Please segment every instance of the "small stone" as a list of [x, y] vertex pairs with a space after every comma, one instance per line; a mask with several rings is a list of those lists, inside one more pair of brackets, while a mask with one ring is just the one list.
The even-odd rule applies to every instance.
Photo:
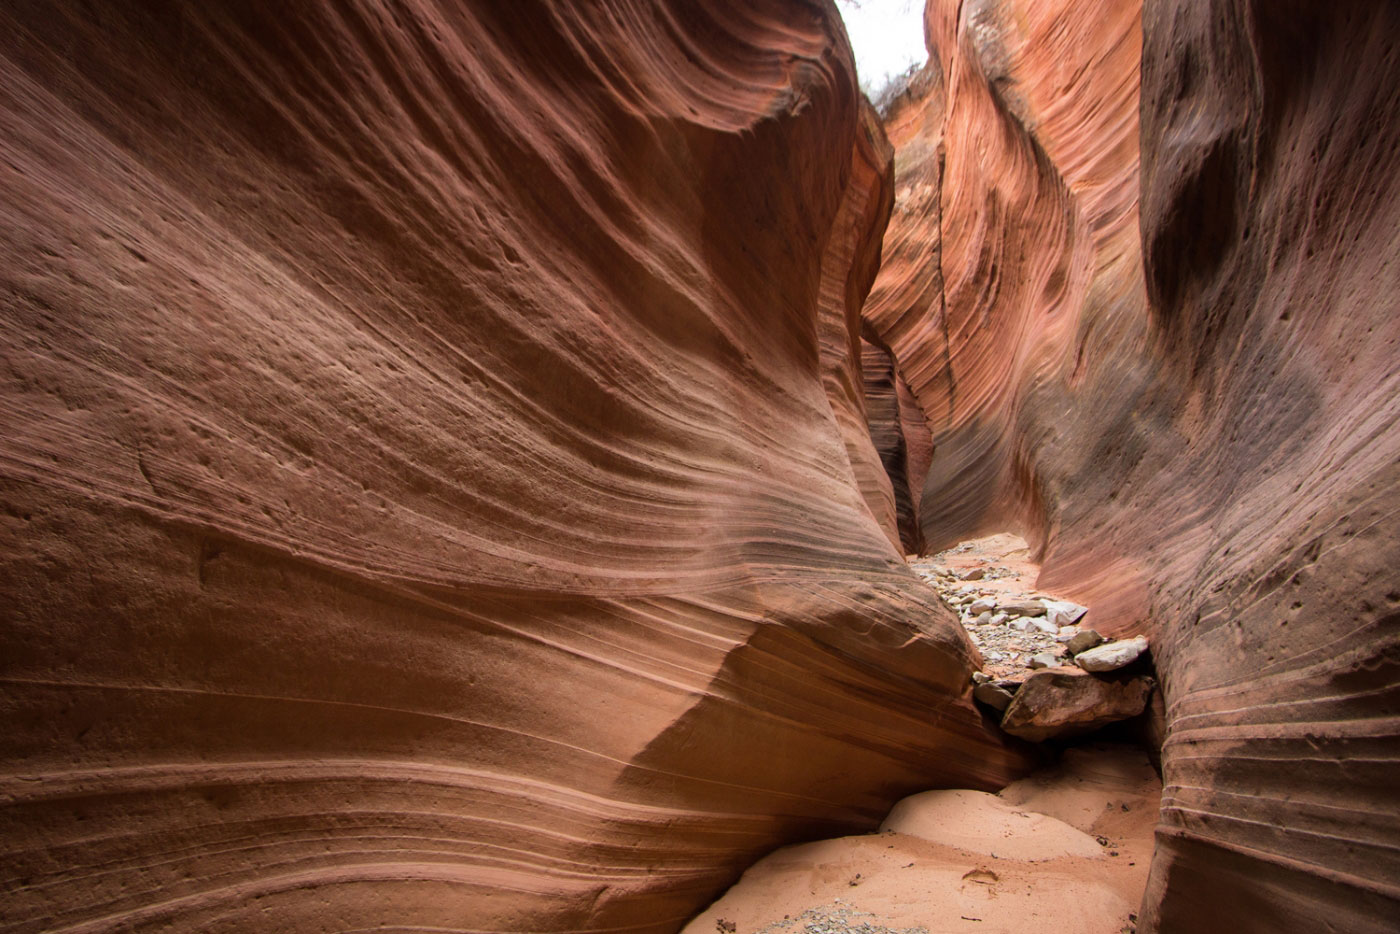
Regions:
[[995, 626], [1004, 623], [1010, 617], [1005, 613], [995, 613], [989, 621], [989, 625]]
[[987, 597], [982, 597], [972, 601], [969, 611], [978, 614], [984, 612], [992, 612], [996, 610], [996, 601]]
[[1048, 618], [1058, 627], [1072, 624], [1077, 622], [1088, 612], [1087, 608], [1069, 601], [1060, 601], [1047, 601], [1046, 610]]
[[1138, 636], [1132, 639], [1113, 642], [1079, 653], [1075, 658], [1075, 662], [1086, 671], [1095, 672], [1104, 672], [1117, 670], [1131, 664], [1148, 649], [1148, 640], [1143, 636]]
[[1043, 652], [1035, 655], [1029, 660], [1028, 667], [1035, 669], [1050, 668], [1057, 666], [1059, 661], [1055, 654], [1048, 652]]
[[1092, 629], [1087, 629], [1080, 632], [1067, 642], [1067, 647], [1071, 654], [1076, 655], [1102, 643], [1104, 639], [1099, 633]]
[[980, 671], [972, 673], [972, 680], [974, 684], [983, 684], [992, 681], [991, 677], [984, 672]]
[[1053, 634], [1057, 631], [1056, 627], [1043, 617], [1033, 617], [1030, 621], [1033, 627], [1040, 632], [1048, 634]]
[[972, 568], [956, 572], [957, 579], [965, 581], [975, 581], [982, 580], [985, 576], [985, 568]]
[[1013, 701], [1014, 695], [1009, 691], [995, 683], [984, 683], [976, 686], [973, 692], [974, 699], [998, 711], [1005, 711]]
[[1030, 621], [1023, 617], [1017, 616], [1009, 619], [1007, 623], [1008, 626], [1019, 631], [1024, 632], [1030, 629], [1031, 625]]
[[1020, 616], [1032, 617], [1044, 615], [1046, 611], [1045, 604], [1039, 601], [1031, 600], [1012, 600], [1005, 602], [998, 602], [998, 609]]
[[983, 612], [979, 615], [975, 617], [974, 623], [979, 626], [988, 624], [992, 618], [992, 614], [989, 612]]

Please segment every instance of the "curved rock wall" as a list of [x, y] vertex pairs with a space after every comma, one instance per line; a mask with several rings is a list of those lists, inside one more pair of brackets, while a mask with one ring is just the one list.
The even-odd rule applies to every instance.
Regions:
[[1044, 564], [1041, 586], [1089, 604], [1097, 630], [1150, 632], [1168, 703], [1163, 822], [1140, 931], [1389, 930], [1400, 913], [1396, 764], [1400, 724], [1400, 596], [1393, 573], [1400, 551], [1393, 518], [1400, 498], [1400, 190], [1400, 13], [1393, 4], [1260, 4], [1239, 0], [1151, 0], [1145, 5], [1044, 0], [931, 0], [926, 20], [933, 53], [929, 71], [886, 122], [896, 149], [897, 195], [882, 268], [864, 316], [888, 343], [930, 422], [935, 451], [918, 510], [931, 549], [989, 529], [1016, 528], [1036, 542]]
[[918, 490], [911, 482], [912, 477], [921, 477], [927, 471], [927, 462], [919, 463], [920, 448], [919, 435], [928, 436], [922, 413], [895, 367], [892, 355], [885, 348], [862, 339], [862, 373], [864, 380], [863, 392], [870, 437], [891, 485], [899, 543], [906, 554], [918, 554], [922, 549], [922, 535], [918, 525]]
[[[1393, 4], [1183, 3], [1149, 4], [1144, 13], [1144, 71], [1143, 244], [1156, 343], [1184, 394], [1176, 419], [1186, 443], [1129, 502], [1147, 510], [1175, 486], [1176, 515], [1142, 545], [1161, 544], [1157, 616], [1166, 620], [1157, 654], [1167, 663], [1171, 728], [1159, 856], [1149, 886], [1148, 924], [1169, 932], [1200, 916], [1196, 905], [1214, 906], [1199, 930], [1280, 929], [1392, 930], [1400, 913], [1400, 604], [1400, 538], [1395, 521], [1400, 502], [1400, 173], [1400, 9]], [[1072, 571], [1084, 549], [1067, 549], [1063, 564]]]
[[0, 632], [0, 834], [6, 855], [0, 928], [74, 930], [670, 930], [780, 841], [874, 826], [894, 798], [940, 783], [993, 788], [1023, 765], [986, 727], [965, 693], [974, 649], [891, 548], [892, 510], [877, 521], [861, 492], [876, 452], [831, 385], [860, 389], [854, 310], [870, 281], [889, 185], [879, 140], [862, 124], [848, 46], [831, 6], [794, 2], [434, 3], [21, 3], [0, 8], [0, 414], [3, 622]]
[[851, 468], [867, 506], [895, 548], [901, 549], [897, 519], [897, 495], [868, 428], [871, 416], [867, 410], [861, 339], [861, 310], [880, 264], [880, 244], [893, 202], [892, 173], [893, 151], [880, 126], [878, 115], [867, 101], [861, 99], [860, 128], [852, 154], [851, 178], [828, 237], [823, 259], [818, 300], [818, 332], [824, 384], [843, 438]]

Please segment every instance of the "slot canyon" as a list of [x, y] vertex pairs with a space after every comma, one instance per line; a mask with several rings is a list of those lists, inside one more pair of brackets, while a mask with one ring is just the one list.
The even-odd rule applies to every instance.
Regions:
[[[928, 0], [922, 19], [929, 60], [875, 106], [864, 96], [836, 0], [121, 0], [9, 0], [0, 7], [0, 712], [0, 932], [595, 932], [755, 934], [707, 911], [751, 868], [809, 878], [785, 846], [883, 847], [913, 865], [964, 816], [990, 835], [1051, 799], [1036, 775], [1098, 781], [1086, 750], [1010, 734], [973, 694], [992, 658], [926, 567], [972, 542], [1023, 540], [1028, 586], [1079, 606], [1101, 638], [1149, 643], [1152, 698], [1137, 733], [1156, 792], [1120, 798], [1146, 833], [1127, 931], [1189, 934], [1400, 931], [1400, 3], [1373, 0]], [[935, 893], [917, 915], [921, 931], [1021, 931], [940, 909]], [[1081, 831], [1037, 816], [1032, 843], [1080, 847]], [[885, 931], [848, 918], [825, 928], [790, 918], [772, 931]]]

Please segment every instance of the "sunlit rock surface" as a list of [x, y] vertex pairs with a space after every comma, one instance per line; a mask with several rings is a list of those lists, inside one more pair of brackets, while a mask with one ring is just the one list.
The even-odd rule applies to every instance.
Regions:
[[0, 836], [5, 854], [0, 926], [10, 930], [673, 931], [749, 863], [783, 841], [873, 828], [898, 796], [935, 786], [998, 787], [1022, 766], [973, 710], [966, 690], [974, 653], [958, 625], [899, 560], [892, 493], [859, 413], [859, 303], [872, 275], [889, 194], [888, 149], [859, 108], [848, 48], [831, 5], [765, 0], [703, 3], [152, 3], [9, 3], [0, 8], [0, 364], [3, 625], [0, 629]]
[[1400, 547], [1394, 516], [1400, 505], [1400, 172], [1400, 9], [1393, 4], [1249, 4], [1235, 0], [1155, 0], [1146, 4], [1017, 0], [932, 0], [926, 15], [933, 61], [886, 122], [896, 153], [896, 199], [882, 270], [865, 311], [926, 413], [936, 448], [918, 509], [930, 550], [987, 530], [1019, 529], [1039, 547], [1043, 587], [1090, 605], [1092, 625], [1108, 634], [1149, 633], [1170, 719], [1159, 846], [1139, 931], [1390, 930], [1400, 913], [1400, 788], [1395, 782], [1400, 735]]

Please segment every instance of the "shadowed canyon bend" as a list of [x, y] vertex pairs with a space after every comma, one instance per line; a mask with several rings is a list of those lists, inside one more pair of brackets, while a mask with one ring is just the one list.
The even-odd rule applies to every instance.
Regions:
[[875, 829], [899, 797], [933, 788], [1001, 789], [1039, 761], [971, 703], [977, 648], [903, 556], [1010, 529], [1032, 542], [1046, 588], [1083, 602], [1103, 634], [1148, 634], [1166, 707], [1162, 804], [1139, 932], [1394, 931], [1400, 902], [1400, 8], [1382, 0], [930, 0], [924, 18], [931, 60], [880, 116], [861, 96], [840, 16], [830, 0], [308, 0], [300, 3], [10, 1], [0, 7], [0, 512], [4, 625], [0, 626], [0, 929], [7, 931], [675, 931], [778, 845]]

